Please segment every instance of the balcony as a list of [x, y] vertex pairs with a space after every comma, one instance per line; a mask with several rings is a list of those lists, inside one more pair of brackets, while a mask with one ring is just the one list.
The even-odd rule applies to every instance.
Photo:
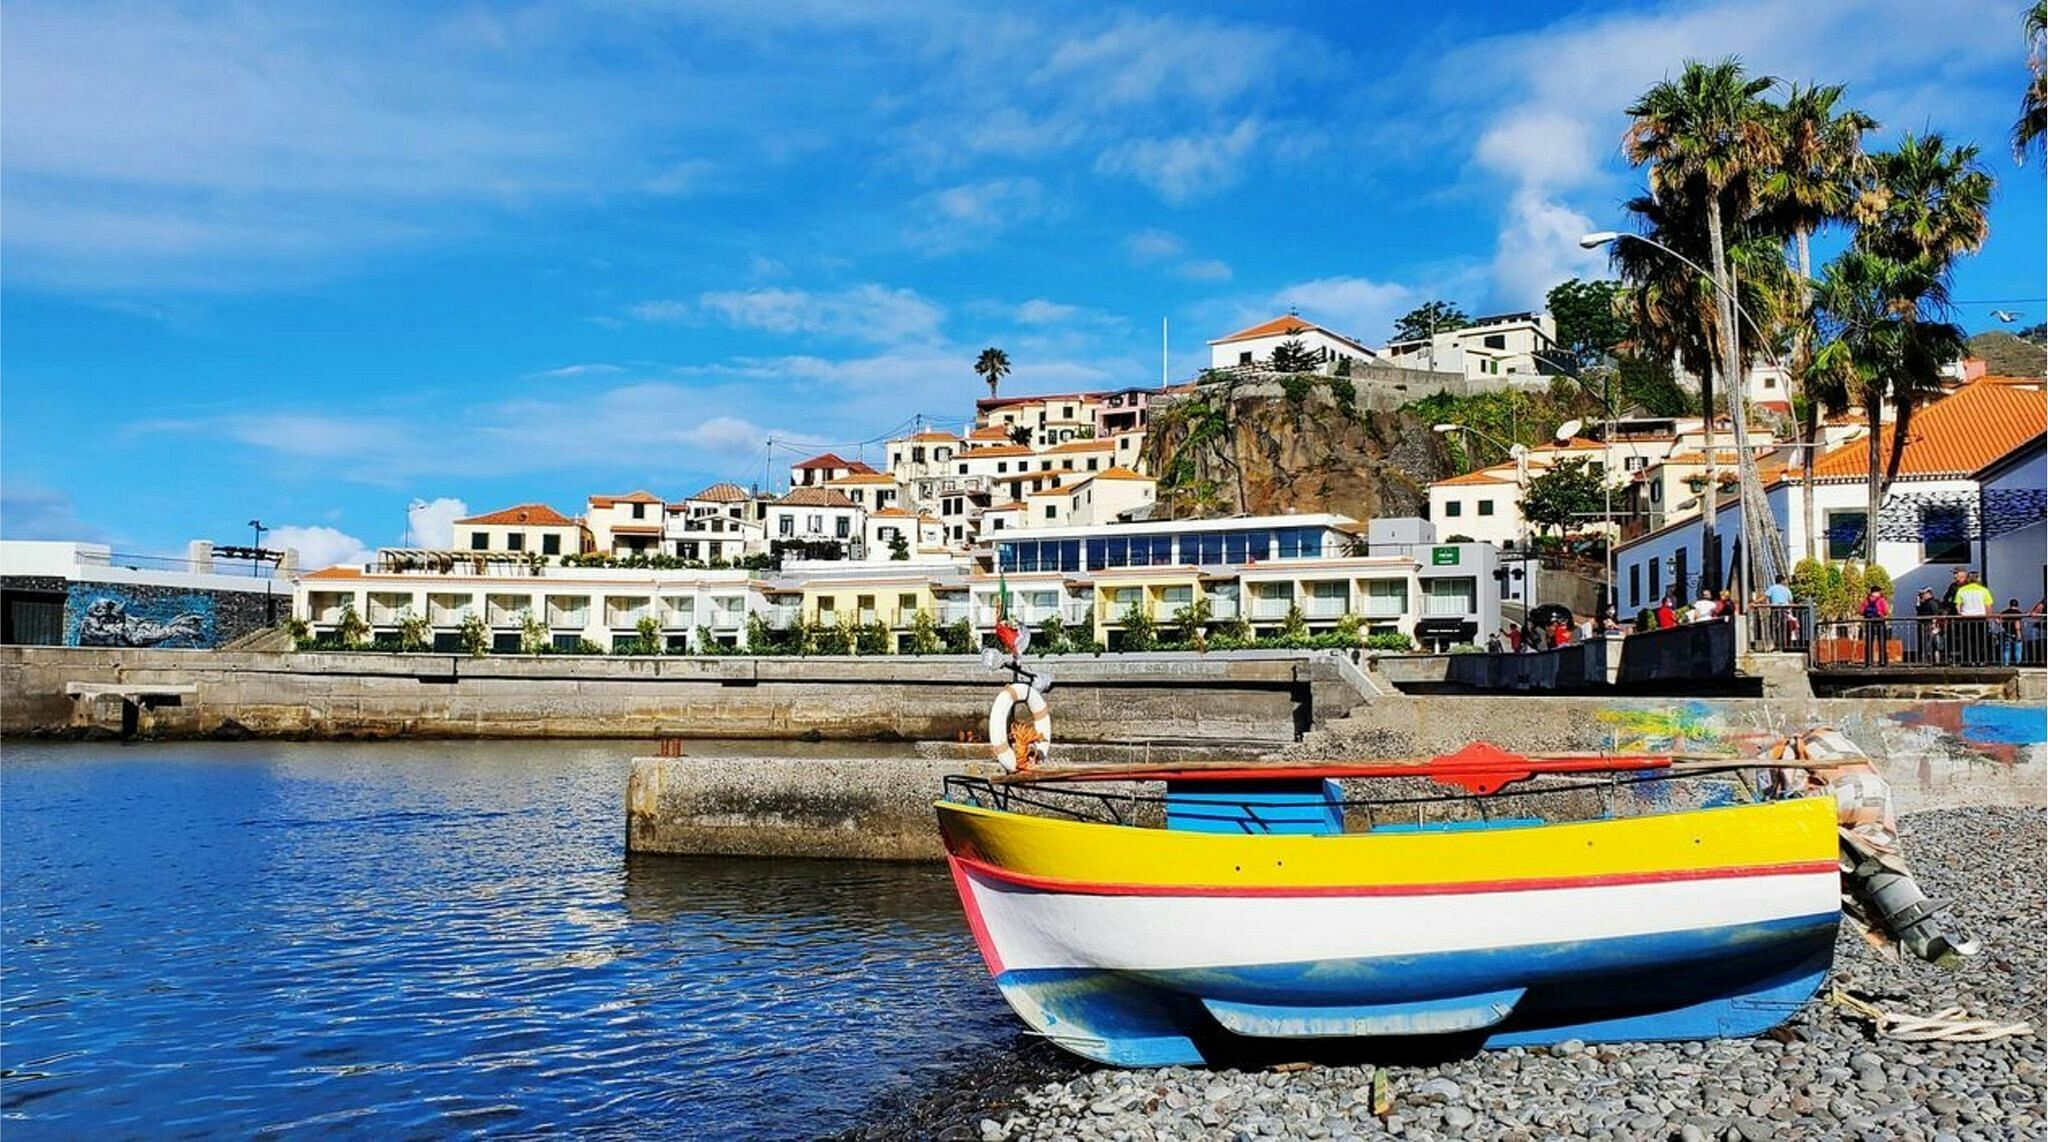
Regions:
[[1280, 620], [1286, 617], [1294, 602], [1291, 596], [1264, 597], [1256, 596], [1251, 600], [1250, 618], [1257, 620]]
[[936, 608], [935, 616], [940, 625], [948, 625], [962, 621], [973, 623], [976, 609], [973, 604], [964, 602], [940, 602]]
[[530, 602], [524, 598], [512, 599], [504, 599], [492, 598], [487, 601], [485, 612], [486, 622], [493, 627], [521, 627], [532, 610]]
[[467, 597], [434, 596], [429, 598], [428, 615], [429, 621], [436, 626], [453, 626], [459, 624], [467, 614], [473, 613], [475, 608], [473, 600]]
[[798, 604], [775, 604], [763, 609], [764, 620], [772, 630], [781, 631], [792, 629], [800, 623], [803, 609]]
[[1209, 599], [1212, 620], [1230, 620], [1238, 618], [1240, 614], [1240, 600], [1235, 597], [1211, 595]]
[[1304, 616], [1311, 620], [1331, 620], [1342, 616], [1349, 612], [1348, 599], [1343, 596], [1309, 596], [1302, 601], [1302, 609]]
[[743, 603], [737, 600], [727, 601], [714, 600], [713, 605], [709, 613], [709, 626], [716, 631], [734, 631], [744, 628], [746, 620], [746, 611]]

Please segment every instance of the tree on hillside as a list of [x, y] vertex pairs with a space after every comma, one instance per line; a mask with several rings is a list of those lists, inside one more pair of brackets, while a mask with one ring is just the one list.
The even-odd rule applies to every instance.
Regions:
[[1606, 504], [1606, 495], [1601, 475], [1594, 471], [1590, 461], [1584, 457], [1559, 461], [1548, 470], [1530, 478], [1521, 503], [1524, 518], [1541, 532], [1551, 529], [1561, 532], [1585, 526], [1587, 520], [1602, 513]]
[[1585, 281], [1575, 278], [1555, 286], [1546, 297], [1547, 307], [1556, 324], [1559, 349], [1569, 357], [1567, 364], [1581, 371], [1597, 365], [1629, 337], [1630, 326], [1617, 300], [1623, 291], [1622, 283], [1612, 280]]
[[2040, 153], [2043, 149], [2041, 141], [2048, 118], [2048, 0], [2037, 0], [2027, 10], [2023, 23], [2024, 33], [2028, 48], [2029, 81], [2023, 95], [2022, 110], [2011, 131], [2011, 144], [2015, 161], [2023, 164], [2029, 152]]
[[1463, 328], [1471, 324], [1469, 317], [1455, 304], [1438, 300], [1432, 300], [1416, 308], [1397, 320], [1391, 339], [1396, 342], [1426, 339], [1437, 333]]
[[1315, 356], [1299, 338], [1291, 338], [1278, 344], [1271, 353], [1270, 366], [1275, 373], [1298, 374], [1318, 371]]
[[975, 372], [988, 384], [991, 399], [997, 396], [999, 383], [1012, 369], [1006, 353], [999, 348], [989, 347], [981, 352], [974, 366]]

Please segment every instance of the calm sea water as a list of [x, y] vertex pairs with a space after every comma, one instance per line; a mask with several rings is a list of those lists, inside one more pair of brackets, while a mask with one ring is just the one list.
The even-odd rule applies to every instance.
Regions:
[[986, 978], [942, 870], [917, 865], [625, 858], [621, 836], [629, 745], [500, 744], [9, 745], [0, 761], [0, 1130], [10, 1138], [292, 1132], [415, 1136], [556, 1129], [632, 1137], [806, 1137], [850, 1126], [874, 1097], [926, 1081], [980, 1047], [1014, 1041], [1018, 1027]]

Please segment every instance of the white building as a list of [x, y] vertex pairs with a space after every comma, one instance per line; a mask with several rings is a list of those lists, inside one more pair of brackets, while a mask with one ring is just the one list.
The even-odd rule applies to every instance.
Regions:
[[635, 491], [621, 496], [597, 495], [589, 497], [585, 520], [594, 550], [618, 557], [657, 554], [661, 549], [665, 526], [665, 505], [661, 498], [645, 491]]
[[1269, 368], [1274, 350], [1290, 342], [1298, 342], [1315, 366], [1316, 371], [1333, 374], [1346, 362], [1367, 362], [1375, 359], [1377, 353], [1357, 341], [1293, 314], [1279, 316], [1209, 342], [1212, 369]]
[[871, 474], [875, 470], [870, 466], [858, 460], [849, 461], [829, 452], [794, 463], [789, 470], [789, 487], [793, 489], [804, 487], [820, 487], [832, 481], [856, 474]]
[[715, 483], [678, 503], [667, 505], [665, 536], [671, 554], [689, 560], [730, 563], [765, 550], [765, 529], [756, 500], [744, 489], [730, 482]]
[[1546, 312], [1523, 312], [1480, 317], [1464, 328], [1436, 333], [1433, 337], [1388, 343], [1381, 355], [1385, 362], [1407, 368], [1444, 372], [1460, 372], [1471, 378], [1515, 375], [1528, 385], [1539, 386], [1549, 383], [1543, 362], [1559, 353], [1554, 319]]
[[[864, 559], [868, 562], [950, 562], [954, 555], [947, 546], [943, 524], [934, 516], [906, 509], [892, 507], [866, 513], [864, 524]], [[899, 538], [901, 542], [902, 559], [896, 558]]]
[[841, 558], [858, 559], [862, 557], [865, 513], [860, 506], [836, 490], [820, 486], [799, 486], [767, 507], [766, 538], [771, 550], [778, 544], [827, 545], [837, 549]]
[[564, 516], [545, 504], [531, 503], [454, 520], [453, 543], [461, 550], [512, 553], [538, 553], [548, 558], [582, 553], [586, 548], [586, 531], [581, 521]]
[[[2044, 556], [2039, 518], [2044, 500], [2042, 465], [2022, 457], [2030, 447], [2037, 458], [2048, 407], [2041, 380], [1985, 380], [1972, 383], [1914, 413], [1899, 474], [1881, 508], [1874, 559], [1894, 581], [1894, 613], [1907, 610], [1919, 586], [1942, 590], [1956, 567], [1985, 570], [1987, 586], [2003, 600], [2043, 592]], [[1722, 548], [1717, 574], [1705, 568], [1699, 519], [1687, 518], [1619, 546], [1615, 553], [1617, 590], [1624, 613], [1655, 604], [1665, 593], [1694, 598], [1705, 578], [1736, 589], [1733, 576], [1741, 561], [1739, 512], [1732, 489], [1722, 497], [1716, 520]], [[1814, 464], [1811, 485], [1816, 526], [1811, 548], [1820, 559], [1839, 562], [1860, 551], [1867, 518], [1868, 442], [1860, 439], [1828, 451]], [[1806, 485], [1792, 469], [1766, 482], [1766, 497], [1793, 564], [1810, 549], [1804, 527]], [[1892, 428], [1880, 440], [1881, 455], [1888, 455]], [[1762, 584], [1740, 584], [1745, 595]], [[2019, 520], [2021, 525], [1992, 535]]]
[[904, 506], [904, 488], [895, 475], [888, 473], [869, 472], [852, 474], [826, 482], [824, 487], [838, 492], [867, 512], [872, 512]]
[[1060, 513], [1068, 524], [1082, 526], [1116, 522], [1130, 514], [1148, 509], [1156, 502], [1156, 479], [1121, 467], [1113, 467], [1087, 475], [1062, 486], [1060, 490], [1064, 503]]
[[977, 422], [985, 428], [1000, 428], [1013, 440], [1022, 435], [1024, 442], [1038, 448], [1047, 448], [1092, 435], [1096, 432], [1101, 395], [1093, 393], [1067, 393], [1016, 397], [984, 398], [977, 401]]

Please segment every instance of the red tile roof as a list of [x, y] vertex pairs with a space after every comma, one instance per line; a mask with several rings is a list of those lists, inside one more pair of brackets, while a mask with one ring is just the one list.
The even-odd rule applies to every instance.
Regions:
[[859, 506], [836, 490], [814, 486], [796, 488], [775, 502], [781, 505], [830, 507], [837, 508], [855, 508]]
[[566, 526], [573, 525], [575, 521], [562, 515], [547, 505], [536, 503], [518, 505], [490, 513], [454, 520], [456, 525], [507, 525]]
[[1093, 474], [1090, 478], [1102, 480], [1132, 480], [1152, 482], [1154, 478], [1139, 473], [1127, 467], [1117, 465]]
[[1023, 455], [1035, 455], [1034, 450], [1028, 446], [1011, 444], [972, 449], [957, 458], [965, 460]]
[[307, 579], [355, 579], [365, 577], [360, 569], [353, 566], [336, 565], [316, 571], [308, 572], [300, 577]]
[[[1917, 411], [1912, 418], [1899, 472], [1902, 478], [1966, 477], [2040, 435], [2048, 421], [2048, 391], [1982, 378]], [[1868, 476], [1868, 439], [1848, 443], [1822, 456], [1814, 465], [1815, 479], [1862, 480]], [[1896, 427], [1887, 423], [1880, 439], [1880, 463], [1888, 458]]]
[[857, 472], [850, 475], [827, 481], [827, 486], [893, 485], [897, 482], [894, 477], [886, 474], [873, 472]]
[[661, 498], [643, 490], [638, 490], [624, 495], [593, 495], [589, 497], [590, 505], [596, 507], [608, 507], [618, 503], [648, 503], [659, 504], [663, 502]]
[[1116, 446], [1114, 440], [1092, 439], [1072, 440], [1049, 449], [1049, 453], [1073, 453], [1093, 451], [1113, 451]]
[[1289, 314], [1277, 317], [1210, 342], [1217, 344], [1275, 336], [1295, 334], [1320, 327], [1295, 315]]
[[915, 442], [951, 442], [960, 439], [952, 433], [941, 431], [926, 431], [912, 435], [909, 439]]
[[828, 452], [799, 462], [792, 467], [798, 470], [825, 470], [851, 468], [852, 464], [833, 453]]
[[687, 498], [694, 501], [723, 503], [744, 502], [750, 498], [746, 490], [731, 482], [722, 482], [710, 486]]
[[1510, 484], [1514, 482], [1512, 478], [1500, 476], [1494, 469], [1482, 469], [1434, 482], [1431, 487], [1497, 484]]

